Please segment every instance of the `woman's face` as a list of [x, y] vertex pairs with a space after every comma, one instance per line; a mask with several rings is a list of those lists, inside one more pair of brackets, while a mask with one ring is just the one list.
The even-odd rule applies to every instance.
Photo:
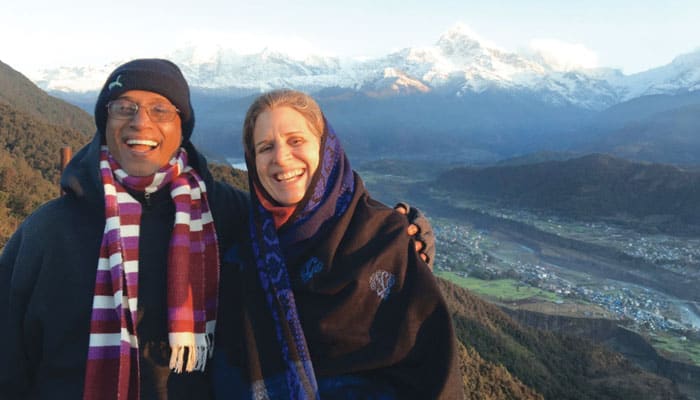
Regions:
[[260, 180], [264, 188], [271, 197], [283, 206], [290, 206], [298, 204], [304, 196], [309, 186], [319, 163], [320, 153], [320, 138], [312, 132], [306, 119], [300, 113], [289, 107], [281, 106], [264, 111], [257, 117], [253, 133], [253, 144], [255, 155], [255, 166]]

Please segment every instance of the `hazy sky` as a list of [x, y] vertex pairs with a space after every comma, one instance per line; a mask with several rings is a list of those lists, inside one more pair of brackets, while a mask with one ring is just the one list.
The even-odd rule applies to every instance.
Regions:
[[628, 74], [668, 64], [676, 55], [700, 49], [700, 0], [584, 0], [580, 1], [550, 0], [366, 0], [338, 1], [298, 0], [294, 1], [234, 0], [149, 0], [55, 1], [18, 0], [4, 2], [0, 7], [0, 60], [22, 72], [65, 65], [100, 64], [127, 58], [164, 55], [178, 46], [204, 38], [224, 43], [242, 51], [251, 52], [266, 46], [342, 56], [375, 56], [406, 47], [431, 46], [445, 32], [457, 24], [463, 24], [482, 39], [504, 50], [515, 51], [536, 47], [588, 66], [618, 67]]

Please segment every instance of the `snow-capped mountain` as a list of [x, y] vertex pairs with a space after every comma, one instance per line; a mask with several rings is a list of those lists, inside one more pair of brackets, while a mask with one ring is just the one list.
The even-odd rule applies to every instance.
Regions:
[[625, 89], [629, 90], [625, 93], [624, 99], [631, 99], [647, 95], [662, 94], [673, 94], [700, 90], [700, 48], [695, 52], [677, 56], [670, 64], [626, 77]]
[[[235, 97], [281, 87], [293, 87], [313, 93], [324, 88], [338, 88], [361, 91], [371, 96], [385, 96], [432, 92], [460, 96], [492, 90], [523, 92], [536, 95], [552, 104], [571, 105], [593, 110], [599, 110], [629, 99], [649, 94], [667, 94], [700, 89], [700, 51], [678, 57], [671, 64], [645, 72], [627, 76], [614, 69], [563, 69], [534, 54], [522, 54], [507, 52], [488, 45], [478, 39], [463, 25], [457, 25], [442, 35], [433, 46], [422, 48], [408, 48], [377, 58], [366, 60], [357, 60], [315, 55], [297, 57], [267, 49], [251, 54], [241, 54], [221, 46], [207, 47], [190, 46], [162, 56], [173, 60], [180, 66], [192, 87], [224, 91]], [[84, 92], [98, 90], [108, 73], [125, 60], [117, 60], [109, 65], [68, 68], [64, 67], [42, 71], [31, 77], [41, 88], [49, 91], [68, 92]]]

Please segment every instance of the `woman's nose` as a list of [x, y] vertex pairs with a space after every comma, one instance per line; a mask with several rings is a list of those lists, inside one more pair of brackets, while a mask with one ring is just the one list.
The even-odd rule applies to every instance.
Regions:
[[275, 163], [282, 164], [288, 159], [289, 159], [290, 153], [288, 146], [282, 145], [278, 146], [276, 146], [274, 156]]

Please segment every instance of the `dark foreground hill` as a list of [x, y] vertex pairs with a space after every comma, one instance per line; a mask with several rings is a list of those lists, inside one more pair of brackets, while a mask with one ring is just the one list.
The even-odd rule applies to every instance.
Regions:
[[616, 399], [685, 399], [673, 382], [638, 368], [621, 355], [584, 339], [523, 327], [497, 307], [446, 281], [440, 280], [440, 286], [451, 310], [459, 340], [466, 347], [462, 351], [462, 367], [465, 392], [468, 399], [533, 399], [542, 396], [546, 399], [588, 399], [593, 400]]
[[600, 154], [591, 154], [582, 157], [561, 161], [551, 161], [520, 165], [473, 168], [468, 167], [454, 169], [440, 175], [436, 183], [437, 187], [456, 193], [474, 195], [487, 199], [497, 205], [546, 211], [584, 220], [598, 219], [624, 223], [634, 222], [639, 227], [677, 233], [700, 233], [700, 210], [697, 206], [700, 201], [700, 173], [684, 170], [668, 165], [634, 162]]

